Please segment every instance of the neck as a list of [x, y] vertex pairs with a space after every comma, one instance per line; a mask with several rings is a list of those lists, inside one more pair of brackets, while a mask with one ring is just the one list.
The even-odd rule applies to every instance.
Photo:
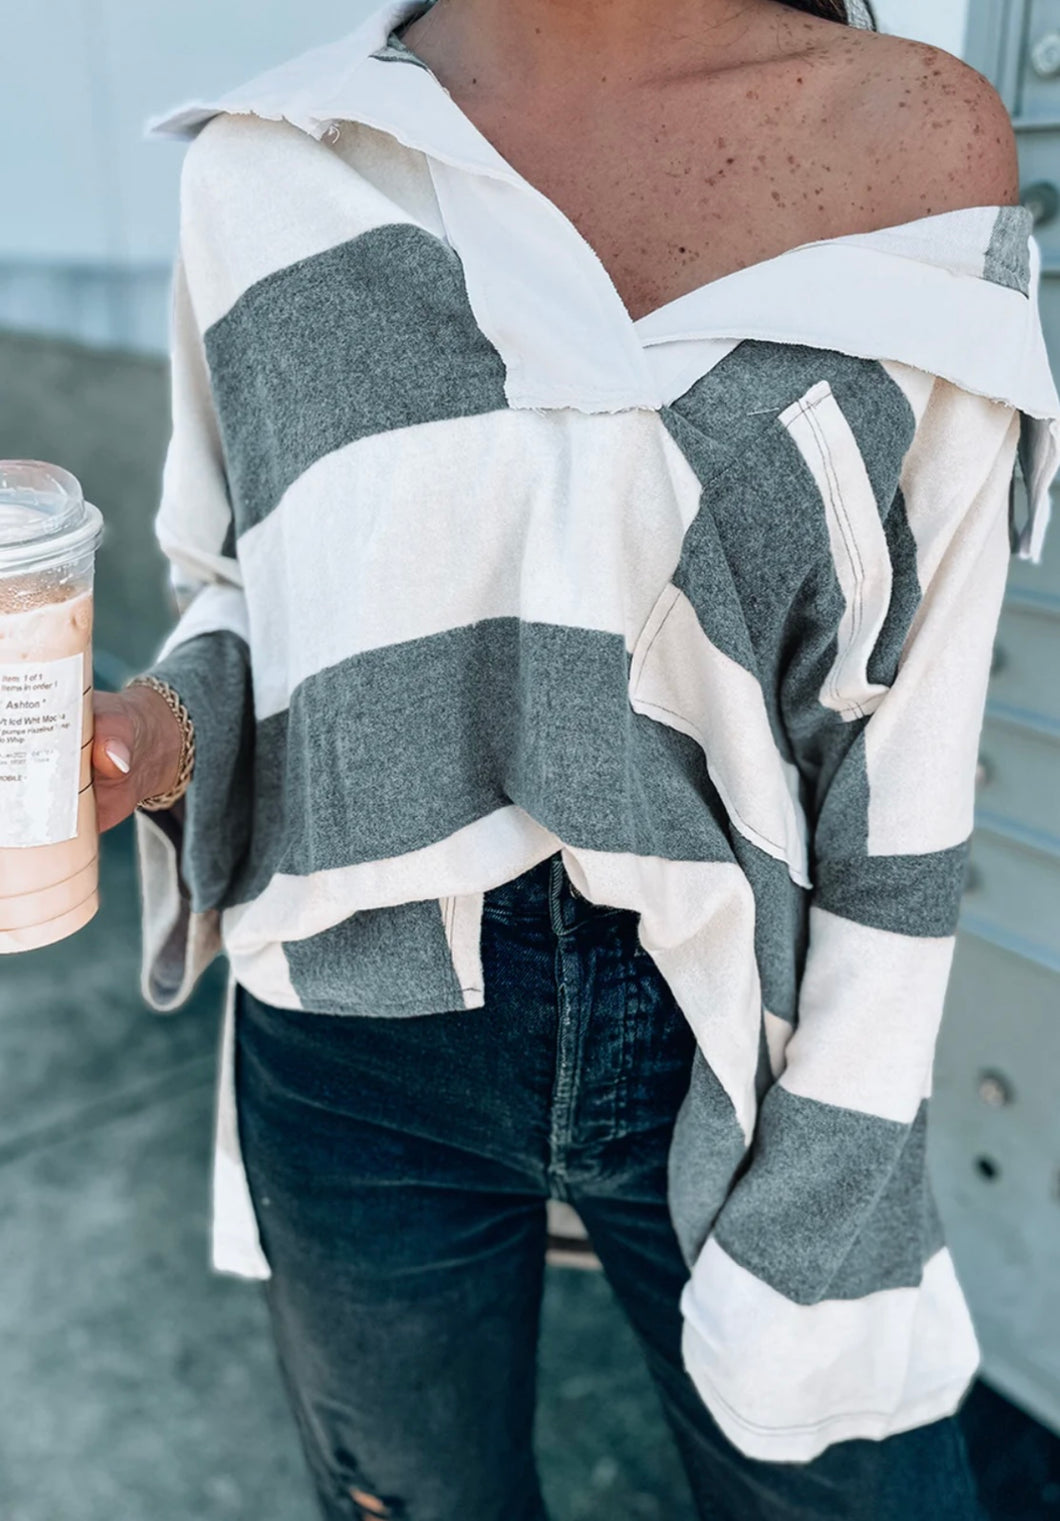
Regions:
[[410, 27], [409, 44], [453, 83], [480, 89], [517, 78], [520, 91], [534, 96], [561, 95], [585, 87], [614, 91], [680, 76], [693, 68], [704, 71], [742, 63], [762, 48], [763, 23], [775, 42], [776, 31], [806, 23], [808, 18], [774, 0], [666, 0], [664, 20], [654, 0], [435, 0], [429, 11]]

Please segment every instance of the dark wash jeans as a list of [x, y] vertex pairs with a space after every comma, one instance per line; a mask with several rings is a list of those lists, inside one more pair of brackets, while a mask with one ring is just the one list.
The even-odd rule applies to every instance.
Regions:
[[678, 1296], [687, 1276], [666, 1207], [666, 1157], [673, 1123], [688, 1082], [694, 1044], [688, 1026], [651, 959], [637, 943], [634, 912], [591, 905], [573, 891], [558, 854], [486, 895], [482, 939], [486, 1002], [480, 1009], [407, 1017], [338, 1016], [274, 1009], [238, 989], [236, 1083], [244, 1159], [272, 1276], [267, 1291], [278, 1353], [323, 1514], [332, 1521], [382, 1515], [397, 1521], [541, 1521], [545, 1516], [532, 1450], [536, 1353], [549, 1195], [569, 1200], [582, 1217], [617, 1298], [639, 1337], [689, 1479], [698, 1515], [717, 1521], [802, 1521], [817, 1517], [872, 1521], [972, 1521], [980, 1516], [959, 1425], [950, 1419], [885, 1440], [839, 1443], [807, 1465], [765, 1463], [744, 1458], [717, 1429], [681, 1364]]

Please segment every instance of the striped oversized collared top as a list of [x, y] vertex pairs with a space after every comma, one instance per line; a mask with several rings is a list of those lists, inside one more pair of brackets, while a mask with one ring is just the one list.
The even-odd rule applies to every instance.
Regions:
[[223, 100], [182, 109], [156, 130], [196, 137], [186, 156], [173, 325], [173, 432], [157, 524], [181, 617], [150, 668], [183, 695], [197, 729], [197, 767], [181, 816], [137, 813], [147, 1000], [174, 1009], [221, 948], [231, 964], [215, 1147], [214, 1264], [223, 1271], [268, 1276], [239, 1153], [231, 1072], [235, 980], [271, 1004], [344, 1015], [437, 1013], [482, 1005], [482, 894], [556, 851], [586, 899], [637, 911], [640, 936], [696, 1033], [696, 1064], [672, 1141], [670, 1206], [686, 1260], [684, 1358], [701, 1396], [734, 1444], [757, 1458], [804, 1461], [840, 1439], [883, 1437], [951, 1413], [975, 1372], [978, 1348], [926, 1180], [924, 1142], [933, 1061], [973, 820], [973, 782], [993, 640], [1011, 553], [1038, 558], [1060, 449], [1060, 411], [1037, 314], [1040, 253], [1024, 209], [983, 206], [807, 244], [701, 287], [634, 321], [590, 245], [553, 203], [511, 168], [395, 33], [420, 0], [389, 0], [349, 38], [286, 65]]

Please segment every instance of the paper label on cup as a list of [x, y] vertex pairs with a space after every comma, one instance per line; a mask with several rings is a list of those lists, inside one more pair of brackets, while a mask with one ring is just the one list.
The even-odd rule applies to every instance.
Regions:
[[80, 653], [56, 660], [0, 665], [0, 847], [29, 847], [59, 843], [77, 836], [84, 694], [84, 655]]

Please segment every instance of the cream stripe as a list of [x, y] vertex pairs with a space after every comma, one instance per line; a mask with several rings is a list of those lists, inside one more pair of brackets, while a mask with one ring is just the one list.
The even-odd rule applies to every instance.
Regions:
[[[292, 982], [289, 965], [282, 944], [277, 939], [252, 952], [234, 951], [226, 944], [231, 964], [239, 982], [263, 1002], [276, 1007], [299, 1009], [305, 1007]], [[226, 910], [222, 915], [222, 936], [226, 935], [226, 919], [231, 910]]]
[[[936, 853], [964, 843], [974, 825], [974, 773], [996, 623], [1009, 568], [1008, 496], [1020, 419], [1010, 409], [975, 400], [940, 382], [907, 459], [902, 485], [909, 524], [917, 545], [919, 582], [925, 590], [893, 686], [865, 730], [865, 760], [869, 790], [869, 855]], [[969, 501], [969, 479], [983, 483]], [[954, 471], [954, 457], [966, 468]]]
[[269, 1279], [271, 1270], [262, 1248], [239, 1141], [235, 1084], [235, 995], [237, 978], [234, 970], [230, 968], [225, 997], [215, 1115], [212, 1181], [211, 1262], [215, 1270], [253, 1279]]
[[956, 940], [914, 937], [867, 927], [815, 907], [810, 910], [810, 948], [800, 992], [798, 1024], [787, 1048], [782, 1086], [800, 1096], [905, 1124], [912, 1123], [930, 1086], [933, 1059]]
[[504, 616], [615, 633], [639, 629], [679, 557], [682, 537], [699, 507], [700, 482], [656, 414], [638, 412], [591, 418], [575, 412], [546, 415], [504, 410], [372, 435], [321, 459], [291, 487], [275, 510], [241, 537], [238, 549], [246, 580], [254, 648], [255, 707], [259, 719], [284, 709], [300, 681], [354, 654], [448, 631], [483, 619]]
[[913, 414], [916, 428], [918, 429], [931, 403], [936, 385], [939, 384], [936, 376], [900, 363], [884, 361], [882, 367], [890, 378], [904, 394]]
[[485, 1002], [484, 977], [481, 953], [481, 926], [485, 893], [480, 891], [443, 897], [440, 902], [443, 923], [455, 976], [463, 992], [465, 1008], [483, 1007]]
[[877, 1440], [946, 1416], [956, 1409], [977, 1369], [980, 1350], [948, 1250], [940, 1250], [926, 1265], [920, 1287], [884, 1290], [857, 1300], [827, 1300], [809, 1307], [792, 1302], [735, 1263], [714, 1241], [709, 1239], [681, 1296], [683, 1361], [699, 1392], [726, 1436], [746, 1455], [766, 1461], [809, 1462], [832, 1443], [857, 1439]]
[[767, 1010], [763, 1010], [763, 1022], [772, 1075], [775, 1079], [780, 1077], [785, 1068], [787, 1048], [793, 1035], [793, 1025], [790, 1021], [779, 1018]]
[[[198, 325], [204, 333], [231, 310], [240, 297], [257, 283], [297, 263], [327, 251], [384, 225], [424, 225], [329, 149], [290, 124], [230, 115], [214, 123], [203, 142], [188, 149], [182, 184], [182, 247]], [[276, 193], [278, 184], [298, 185], [298, 215], [292, 217], [289, 196]], [[394, 144], [394, 152], [406, 174], [409, 151]], [[443, 232], [438, 214], [423, 230], [437, 236]], [[426, 211], [422, 193], [416, 196], [417, 205]]]

